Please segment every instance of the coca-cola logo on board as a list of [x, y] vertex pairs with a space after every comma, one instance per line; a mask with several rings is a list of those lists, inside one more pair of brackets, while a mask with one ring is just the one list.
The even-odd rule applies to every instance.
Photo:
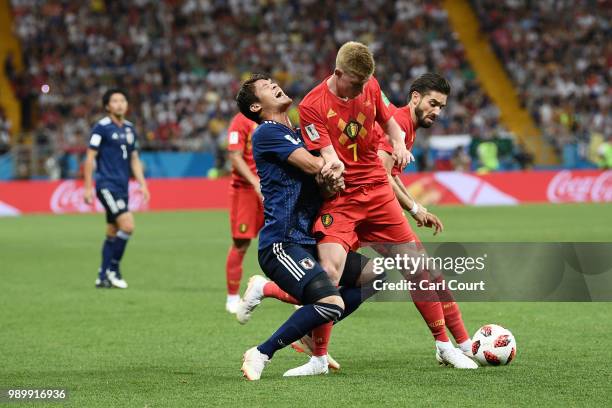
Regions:
[[[94, 205], [89, 205], [84, 202], [84, 187], [73, 180], [68, 180], [60, 183], [51, 196], [50, 205], [51, 210], [55, 213], [71, 213], [78, 212], [82, 213], [95, 211], [100, 212], [104, 211], [103, 207], [96, 198]], [[130, 211], [137, 211], [146, 210], [148, 207], [140, 190], [137, 182], [131, 181], [129, 184], [129, 207]]]
[[612, 201], [612, 171], [606, 171], [597, 175], [581, 176], [574, 175], [571, 171], [565, 170], [556, 174], [550, 182], [547, 189], [547, 197], [550, 202], [608, 202]]

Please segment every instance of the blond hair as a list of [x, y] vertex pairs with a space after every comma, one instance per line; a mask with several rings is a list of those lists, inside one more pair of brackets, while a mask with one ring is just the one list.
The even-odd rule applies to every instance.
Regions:
[[351, 41], [342, 45], [337, 54], [336, 61], [336, 68], [341, 70], [360, 79], [368, 79], [373, 73], [375, 68], [375, 64], [373, 56], [371, 52], [366, 45], [358, 42]]

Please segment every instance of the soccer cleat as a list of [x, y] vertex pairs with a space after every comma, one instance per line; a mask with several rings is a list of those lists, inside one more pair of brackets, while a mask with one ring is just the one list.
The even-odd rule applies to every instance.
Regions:
[[328, 362], [326, 356], [320, 357], [312, 356], [309, 361], [305, 364], [301, 366], [291, 369], [287, 371], [283, 374], [284, 377], [303, 376], [310, 376], [317, 375], [328, 374]]
[[113, 287], [122, 289], [126, 289], [128, 286], [127, 282], [119, 276], [117, 276], [117, 272], [109, 270], [107, 270], [107, 277]]
[[[291, 344], [291, 346], [295, 351], [300, 353], [304, 353], [312, 357], [314, 348], [314, 341], [310, 335], [306, 335], [299, 340]], [[327, 353], [328, 368], [332, 370], [336, 371], [340, 370], [340, 364]]]
[[[443, 361], [441, 357], [438, 349], [436, 349], [436, 358], [437, 362], [441, 365], [449, 365]], [[460, 352], [466, 356], [471, 359], [473, 359], [473, 355], [472, 355], [471, 351], [464, 351], [459, 348], [456, 348], [456, 350]]]
[[460, 369], [477, 369], [478, 365], [470, 358], [465, 355], [462, 351], [454, 347], [448, 348], [437, 348], [437, 355], [439, 354], [440, 359], [442, 364], [454, 367]]
[[253, 347], [245, 352], [243, 356], [243, 363], [241, 369], [244, 377], [251, 381], [259, 380], [262, 372], [265, 367], [270, 361], [268, 357], [257, 349], [257, 347]]
[[248, 285], [243, 297], [239, 302], [237, 306], [236, 315], [237, 319], [240, 324], [245, 324], [250, 320], [252, 311], [260, 304], [263, 297], [263, 287], [269, 281], [261, 275], [254, 275], [249, 280]]
[[112, 288], [112, 285], [108, 279], [104, 279], [102, 280], [99, 278], [97, 278], [95, 282], [95, 287], [98, 288]]

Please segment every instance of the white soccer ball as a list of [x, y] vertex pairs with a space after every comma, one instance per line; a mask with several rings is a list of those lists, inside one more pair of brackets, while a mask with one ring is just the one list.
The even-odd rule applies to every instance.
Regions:
[[492, 324], [487, 324], [479, 329], [474, 335], [472, 339], [472, 353], [476, 361], [482, 366], [491, 365], [493, 366], [506, 365], [515, 359], [517, 351], [516, 342], [514, 337], [510, 331], [498, 325]]

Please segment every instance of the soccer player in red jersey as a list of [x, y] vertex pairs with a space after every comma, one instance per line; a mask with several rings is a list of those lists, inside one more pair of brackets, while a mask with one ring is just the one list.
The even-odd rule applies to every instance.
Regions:
[[[450, 84], [441, 76], [434, 73], [426, 73], [415, 80], [410, 87], [408, 105], [398, 108], [391, 105], [393, 116], [405, 135], [406, 148], [411, 150], [416, 136], [416, 128], [428, 128], [432, 126], [446, 105], [447, 98], [450, 93]], [[418, 226], [426, 226], [435, 228], [434, 234], [443, 230], [443, 225], [436, 215], [428, 212], [426, 208], [418, 203], [409, 193], [399, 177], [400, 171], [395, 164], [392, 156], [393, 150], [385, 137], [381, 137], [378, 154], [384, 166], [388, 172], [389, 181], [401, 206], [413, 216]], [[471, 352], [471, 340], [464, 324], [459, 307], [448, 290], [437, 292], [442, 305], [445, 325], [449, 329], [461, 351], [466, 355]], [[440, 281], [442, 276], [432, 276], [433, 281]], [[437, 354], [438, 361], [442, 361]]]
[[[348, 251], [360, 244], [375, 243], [379, 249], [384, 245], [384, 252], [389, 255], [413, 253], [417, 240], [408, 223], [388, 181], [387, 174], [378, 157], [378, 137], [374, 122], [379, 123], [393, 148], [393, 157], [397, 166], [402, 170], [411, 156], [406, 148], [401, 130], [389, 110], [390, 103], [383, 94], [377, 81], [372, 75], [374, 71], [374, 58], [365, 45], [355, 42], [347, 42], [338, 51], [334, 73], [311, 91], [299, 105], [300, 120], [305, 142], [309, 150], [318, 150], [326, 161], [339, 158], [345, 164], [346, 170], [344, 177], [346, 189], [324, 203], [313, 229], [318, 241], [319, 261], [335, 284], [339, 282]], [[446, 333], [442, 306], [435, 294], [416, 291], [421, 293], [411, 293], [416, 306], [426, 321], [436, 341], [436, 348], [444, 362], [460, 368], [477, 368], [476, 364], [453, 347]], [[332, 325], [327, 324], [313, 330], [313, 338], [317, 346], [309, 363], [291, 370], [284, 375], [308, 375], [319, 374], [311, 367], [323, 365], [313, 359], [325, 359]], [[424, 279], [422, 273], [417, 278]]]
[[235, 313], [240, 298], [239, 291], [243, 270], [243, 259], [252, 239], [256, 237], [263, 224], [264, 217], [263, 212], [262, 198], [259, 179], [257, 175], [256, 168], [252, 153], [251, 136], [257, 124], [244, 116], [242, 113], [237, 113], [233, 118], [228, 129], [228, 147], [229, 155], [232, 165], [232, 180], [230, 190], [230, 220], [232, 239], [232, 244], [229, 249], [226, 262], [226, 273], [227, 291], [226, 310], [231, 313]]

